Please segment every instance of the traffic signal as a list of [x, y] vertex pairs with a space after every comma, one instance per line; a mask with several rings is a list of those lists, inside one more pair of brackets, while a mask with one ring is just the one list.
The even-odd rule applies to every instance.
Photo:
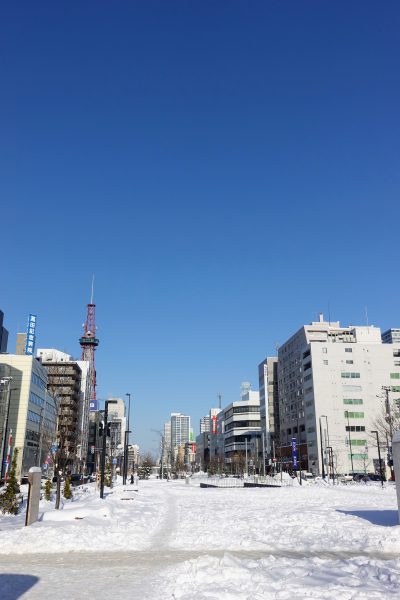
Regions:
[[111, 423], [108, 423], [107, 426], [107, 437], [111, 437]]
[[98, 434], [99, 432], [99, 437], [102, 437], [103, 435], [104, 426], [103, 422], [101, 422], [99, 423], [99, 427]]

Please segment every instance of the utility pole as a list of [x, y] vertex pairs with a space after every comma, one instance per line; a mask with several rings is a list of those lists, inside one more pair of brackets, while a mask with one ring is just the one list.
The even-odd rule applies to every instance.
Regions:
[[380, 445], [378, 433], [375, 429], [374, 431], [371, 431], [371, 433], [376, 435], [378, 451], [378, 455], [380, 472], [381, 484], [383, 488], [384, 477], [382, 467], [381, 455], [380, 450]]
[[263, 474], [265, 478], [266, 473], [265, 464], [266, 459], [265, 452], [265, 435], [263, 431], [262, 434], [262, 442], [263, 460]]
[[107, 432], [108, 410], [108, 401], [105, 402], [104, 419], [103, 435], [102, 444], [101, 467], [100, 491], [100, 498], [104, 499], [104, 486], [105, 470], [106, 448]]
[[7, 393], [4, 388], [4, 394], [6, 395], [6, 399], [4, 419], [2, 435], [1, 454], [0, 475], [0, 479], [2, 478], [3, 474], [6, 452], [7, 432], [8, 428], [9, 414], [10, 406], [11, 390], [11, 383], [12, 377], [4, 377], [0, 382], [1, 385], [7, 386]]

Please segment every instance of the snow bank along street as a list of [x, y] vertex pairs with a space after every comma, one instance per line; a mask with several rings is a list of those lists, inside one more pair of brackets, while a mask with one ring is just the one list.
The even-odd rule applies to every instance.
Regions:
[[93, 487], [89, 487], [61, 510], [54, 511], [52, 505], [42, 502], [41, 520], [30, 527], [24, 528], [24, 515], [0, 517], [0, 587], [2, 600], [14, 598], [108, 598], [118, 594], [124, 598], [199, 600], [205, 599], [320, 598], [351, 599], [400, 598], [400, 527], [397, 523], [397, 507], [394, 487], [382, 489], [377, 485], [354, 485], [331, 487], [312, 485], [273, 489], [201, 489], [193, 478], [188, 486], [182, 481], [142, 481], [138, 486], [117, 487], [102, 502]]

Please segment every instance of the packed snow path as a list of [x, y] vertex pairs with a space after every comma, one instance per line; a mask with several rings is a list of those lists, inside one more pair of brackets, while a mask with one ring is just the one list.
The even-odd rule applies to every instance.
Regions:
[[118, 595], [126, 599], [245, 600], [308, 598], [342, 600], [400, 598], [400, 526], [396, 525], [397, 519], [394, 489], [381, 490], [378, 486], [349, 486], [336, 489], [313, 486], [276, 489], [200, 489], [192, 480], [189, 486], [182, 482], [149, 481], [140, 483], [138, 492], [119, 487], [102, 502], [91, 489], [58, 512], [47, 504], [41, 521], [29, 528], [22, 527], [23, 516], [0, 518], [0, 596], [2, 600], [21, 598], [44, 599], [53, 598], [70, 600], [93, 597], [100, 600]]

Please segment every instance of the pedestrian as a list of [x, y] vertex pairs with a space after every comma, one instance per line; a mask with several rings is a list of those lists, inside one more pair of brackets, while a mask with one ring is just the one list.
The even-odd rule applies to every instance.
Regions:
[[130, 484], [133, 484], [134, 482], [134, 477], [133, 473], [131, 473], [130, 480]]

